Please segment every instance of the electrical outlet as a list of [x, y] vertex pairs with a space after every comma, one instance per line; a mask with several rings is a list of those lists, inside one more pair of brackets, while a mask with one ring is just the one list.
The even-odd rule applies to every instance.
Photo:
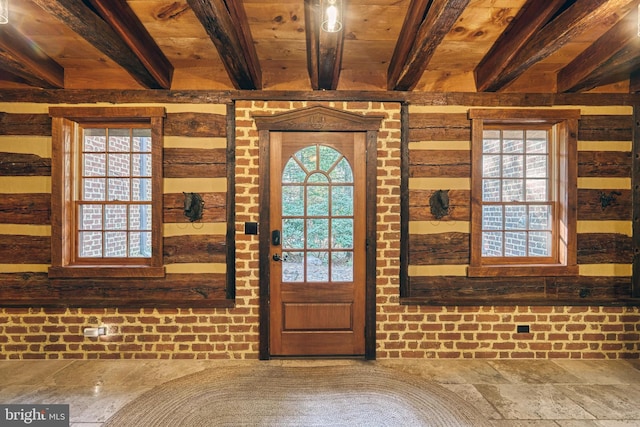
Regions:
[[104, 327], [92, 327], [84, 328], [83, 331], [83, 335], [86, 337], [97, 337], [102, 336], [107, 334], [107, 328], [103, 326]]

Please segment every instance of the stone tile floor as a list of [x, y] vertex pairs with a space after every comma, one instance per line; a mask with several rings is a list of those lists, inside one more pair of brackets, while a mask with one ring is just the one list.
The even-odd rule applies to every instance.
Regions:
[[[640, 426], [640, 361], [532, 360], [425, 360], [380, 360], [371, 363], [409, 373], [428, 382], [435, 382], [463, 397], [483, 413], [497, 427], [592, 427], [621, 427]], [[304, 364], [315, 363], [350, 363], [350, 361], [300, 361], [286, 360], [264, 361], [201, 361], [187, 360], [165, 361], [150, 360], [90, 361], [0, 361], [0, 403], [70, 404], [71, 427], [98, 427], [125, 404], [157, 385], [211, 367], [248, 363]]]

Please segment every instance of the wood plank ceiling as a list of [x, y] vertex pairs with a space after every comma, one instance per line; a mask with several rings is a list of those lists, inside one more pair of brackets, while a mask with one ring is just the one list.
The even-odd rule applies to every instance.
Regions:
[[640, 39], [638, 35], [638, 0], [343, 0], [344, 23], [342, 31], [328, 34], [320, 29], [321, 0], [9, 0], [10, 24], [0, 26], [0, 90], [21, 88], [68, 89], [273, 90], [343, 90], [452, 92], [531, 92], [554, 93], [591, 91], [621, 93], [640, 91]]

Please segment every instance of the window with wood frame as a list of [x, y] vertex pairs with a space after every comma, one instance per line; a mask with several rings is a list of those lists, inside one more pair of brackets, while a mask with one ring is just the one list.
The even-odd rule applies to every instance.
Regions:
[[473, 109], [468, 113], [472, 122], [471, 249], [469, 276], [558, 276], [578, 274], [576, 247], [577, 177], [577, 123], [580, 116], [579, 110], [523, 110]]
[[162, 253], [162, 160], [164, 108], [117, 108], [51, 108], [52, 130], [52, 265], [48, 272], [51, 277], [164, 277]]

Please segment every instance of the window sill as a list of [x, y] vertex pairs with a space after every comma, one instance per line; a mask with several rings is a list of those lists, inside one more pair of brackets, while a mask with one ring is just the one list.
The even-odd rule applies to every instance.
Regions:
[[165, 270], [164, 266], [160, 267], [120, 265], [121, 266], [77, 266], [49, 267], [48, 274], [48, 278], [138, 278], [165, 277]]
[[469, 266], [467, 273], [468, 277], [495, 277], [499, 276], [520, 277], [532, 276], [535, 277], [558, 276], [577, 276], [579, 272], [577, 265], [565, 266], [567, 265], [548, 265], [505, 265], [483, 266]]

